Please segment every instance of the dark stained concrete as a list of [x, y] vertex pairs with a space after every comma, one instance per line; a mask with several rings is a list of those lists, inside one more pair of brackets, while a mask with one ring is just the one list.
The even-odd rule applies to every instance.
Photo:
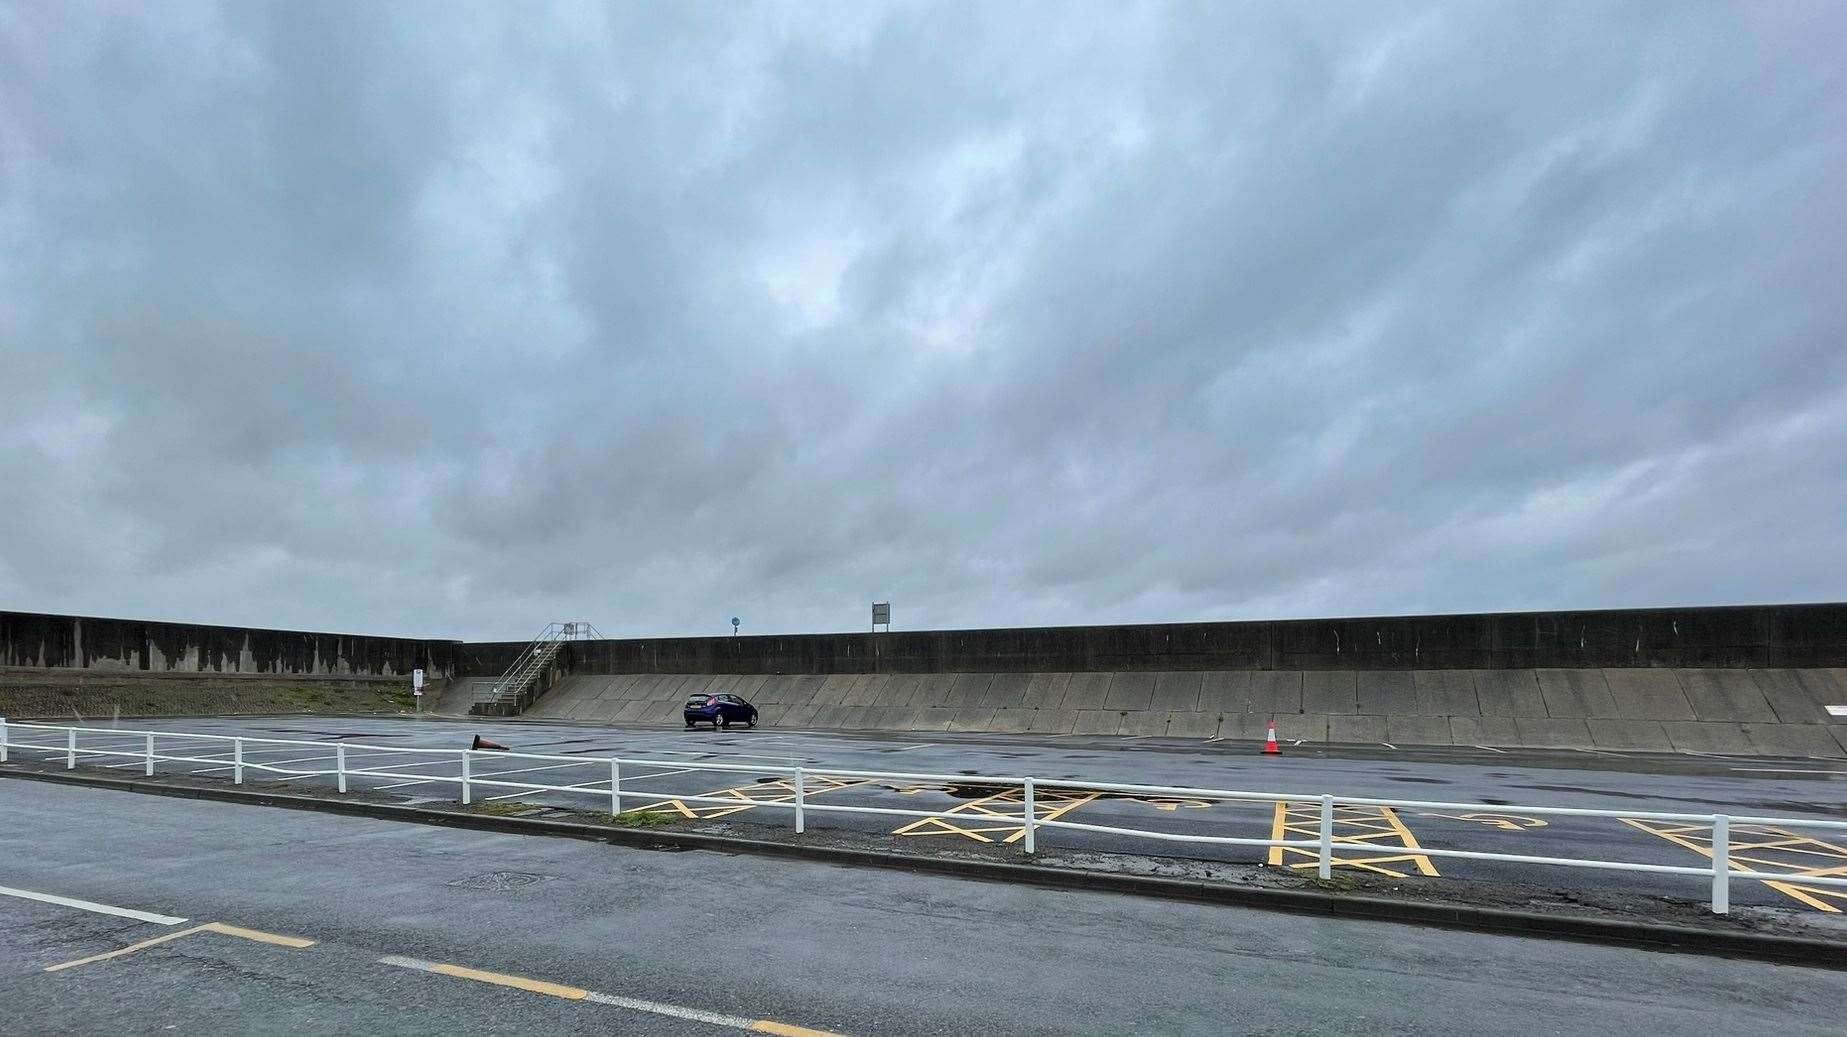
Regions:
[[[573, 667], [579, 673], [821, 674], [1111, 672], [1235, 670], [1272, 671], [1409, 671], [1639, 667], [1802, 668], [1847, 666], [1847, 603], [1459, 615], [869, 633], [661, 638], [589, 641], [572, 645]], [[463, 674], [501, 672], [523, 643], [469, 643], [459, 648]]]
[[10, 612], [0, 612], [0, 667], [137, 671], [177, 671], [269, 674], [407, 676], [416, 668], [424, 668], [432, 679], [450, 675], [455, 642]]

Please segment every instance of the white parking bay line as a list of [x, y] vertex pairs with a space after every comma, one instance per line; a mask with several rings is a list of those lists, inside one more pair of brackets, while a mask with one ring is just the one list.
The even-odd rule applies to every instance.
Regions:
[[[486, 797], [488, 801], [510, 799], [555, 791], [557, 789], [542, 789], [535, 788], [510, 793]], [[606, 790], [609, 783], [607, 779], [570, 785], [561, 788], [574, 789], [594, 789], [600, 786]]]
[[624, 773], [623, 778], [624, 784], [628, 782], [681, 774], [698, 772], [707, 769], [696, 767], [688, 767], [679, 769], [630, 775]]
[[163, 925], [173, 925], [188, 921], [184, 918], [164, 915], [38, 892], [4, 887], [0, 887], [0, 895], [4, 895], [97, 913]]
[[[336, 759], [334, 756], [310, 756], [291, 759], [279, 760], [265, 760], [261, 762], [264, 767], [279, 767], [298, 763], [317, 762]], [[235, 770], [234, 765], [228, 765], [202, 768], [189, 771], [188, 774], [200, 774]], [[256, 769], [253, 761], [246, 757], [244, 765], [248, 769]]]
[[[492, 772], [483, 772], [471, 775], [471, 780], [492, 779], [503, 775], [528, 773], [574, 767], [594, 766], [606, 763], [602, 760], [590, 758], [580, 763], [568, 763]], [[437, 777], [379, 786], [379, 791], [438, 781], [456, 782], [460, 777]], [[452, 759], [432, 762], [456, 763]]]

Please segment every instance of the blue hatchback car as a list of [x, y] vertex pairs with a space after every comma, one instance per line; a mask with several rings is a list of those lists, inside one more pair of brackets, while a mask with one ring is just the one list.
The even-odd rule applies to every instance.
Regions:
[[683, 707], [683, 716], [687, 728], [691, 730], [697, 723], [710, 722], [715, 730], [733, 723], [741, 723], [749, 727], [755, 727], [758, 717], [758, 709], [738, 696], [727, 694], [698, 694], [689, 697]]

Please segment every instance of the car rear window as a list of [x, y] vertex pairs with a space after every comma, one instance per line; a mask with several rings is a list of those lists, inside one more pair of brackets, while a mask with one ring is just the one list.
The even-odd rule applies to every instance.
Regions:
[[707, 696], [702, 694], [689, 696], [686, 702], [686, 707], [690, 708], [699, 707], [704, 707], [707, 702]]

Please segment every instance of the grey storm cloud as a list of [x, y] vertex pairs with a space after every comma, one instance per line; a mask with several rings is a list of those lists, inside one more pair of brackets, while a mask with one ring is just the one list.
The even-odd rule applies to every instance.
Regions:
[[899, 628], [1838, 599], [1847, 583], [1847, 9], [1837, 4], [843, 4], [839, 5], [0, 4], [0, 608], [446, 636], [518, 637], [554, 618], [589, 618], [610, 634], [799, 631], [863, 626], [868, 601], [893, 599]]

